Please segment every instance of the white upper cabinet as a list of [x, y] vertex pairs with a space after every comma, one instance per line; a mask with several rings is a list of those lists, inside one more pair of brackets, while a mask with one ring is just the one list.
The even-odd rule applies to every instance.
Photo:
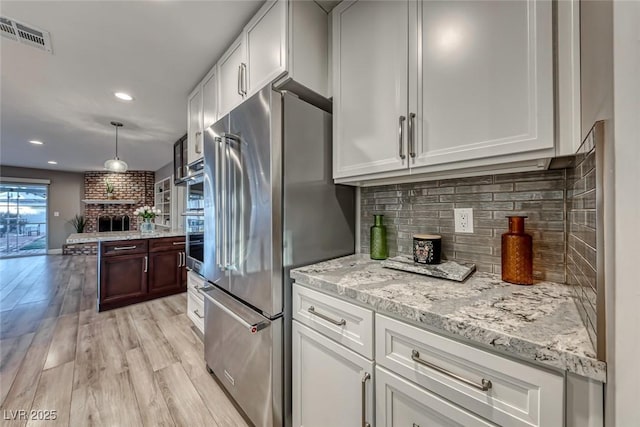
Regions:
[[502, 170], [529, 170], [547, 167], [540, 159], [554, 157], [554, 107], [552, 3], [544, 0], [504, 2], [486, 1], [344, 1], [333, 10], [333, 20], [334, 176], [337, 182], [365, 185], [380, 179], [411, 180], [450, 176], [458, 173], [473, 174], [474, 169], [485, 174]]
[[187, 144], [187, 164], [190, 164], [203, 157], [202, 151], [203, 111], [203, 99], [202, 88], [199, 84], [194, 91], [188, 96], [188, 109]]
[[409, 1], [393, 2], [361, 1], [344, 1], [333, 10], [333, 60], [334, 110], [333, 120], [334, 128], [334, 178], [339, 178], [371, 173], [406, 169], [408, 164], [406, 153], [406, 120], [408, 104], [408, 49], [411, 32], [415, 38], [415, 24], [410, 27], [409, 18]]
[[244, 62], [245, 52], [244, 33], [235, 40], [218, 62], [218, 102], [220, 115], [224, 115], [241, 103], [244, 98], [244, 87], [245, 83], [244, 74], [244, 68], [246, 65]]
[[[203, 90], [204, 115], [202, 129], [206, 129], [219, 118], [227, 114], [246, 99], [269, 84], [287, 89], [286, 85], [290, 79], [318, 94], [327, 97], [329, 93], [328, 74], [328, 15], [318, 4], [312, 1], [268, 0], [244, 28], [242, 32], [219, 59], [216, 65], [199, 85]], [[190, 147], [192, 135], [189, 140]]]
[[205, 78], [202, 85], [203, 109], [203, 130], [205, 130], [216, 122], [218, 117], [218, 92], [217, 69], [215, 66]]
[[575, 154], [582, 142], [581, 131], [581, 70], [580, 63], [581, 59], [580, 28], [580, 0], [566, 0], [557, 2], [557, 10], [556, 15], [557, 19], [556, 32], [557, 95], [556, 104], [557, 133], [556, 155], [561, 156]]
[[550, 1], [527, 0], [502, 2], [486, 1], [425, 1], [419, 3], [420, 29], [417, 81], [410, 86], [409, 93], [418, 97], [410, 103], [410, 114], [415, 111], [415, 146], [410, 147], [411, 167], [455, 162], [554, 148], [552, 6]]
[[285, 72], [287, 60], [286, 26], [287, 18], [287, 2], [281, 1], [268, 1], [258, 13], [245, 28], [246, 46], [246, 77], [247, 93], [253, 93], [266, 85]]

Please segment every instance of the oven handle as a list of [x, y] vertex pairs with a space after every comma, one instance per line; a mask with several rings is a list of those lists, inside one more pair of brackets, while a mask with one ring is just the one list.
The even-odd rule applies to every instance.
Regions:
[[204, 212], [199, 212], [187, 211], [182, 213], [181, 216], [204, 216]]
[[270, 322], [265, 320], [266, 321], [260, 321], [255, 323], [251, 323], [247, 321], [227, 307], [222, 303], [207, 293], [208, 290], [213, 289], [212, 287], [203, 287], [197, 289], [204, 297], [238, 322], [248, 329], [251, 334], [254, 334], [263, 329], [269, 326]]

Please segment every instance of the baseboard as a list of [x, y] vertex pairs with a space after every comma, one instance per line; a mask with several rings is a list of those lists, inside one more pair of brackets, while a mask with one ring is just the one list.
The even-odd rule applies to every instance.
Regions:
[[51, 255], [55, 255], [62, 254], [62, 248], [58, 248], [60, 249], [49, 249], [47, 252], [47, 254]]

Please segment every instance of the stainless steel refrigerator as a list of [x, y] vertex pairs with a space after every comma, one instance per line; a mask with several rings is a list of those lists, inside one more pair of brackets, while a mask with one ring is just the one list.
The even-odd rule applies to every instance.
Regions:
[[355, 220], [355, 194], [352, 188], [332, 184], [331, 115], [287, 92], [281, 93], [268, 87], [253, 96], [205, 131], [204, 143], [205, 243], [202, 274], [211, 284], [201, 291], [205, 296], [205, 359], [207, 366], [256, 426], [273, 426], [290, 425], [291, 403], [291, 290], [290, 269], [354, 252]]

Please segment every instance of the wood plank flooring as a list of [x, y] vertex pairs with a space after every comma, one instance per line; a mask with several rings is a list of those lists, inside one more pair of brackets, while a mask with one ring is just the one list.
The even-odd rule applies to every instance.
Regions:
[[[0, 260], [0, 425], [5, 426], [206, 426], [231, 427], [248, 425], [216, 381], [206, 372], [203, 344], [191, 329], [191, 322], [186, 316], [186, 293], [102, 313], [96, 313], [97, 278], [96, 257], [55, 255]], [[56, 419], [46, 421], [20, 415], [19, 410], [43, 415], [48, 411], [56, 411]]]

